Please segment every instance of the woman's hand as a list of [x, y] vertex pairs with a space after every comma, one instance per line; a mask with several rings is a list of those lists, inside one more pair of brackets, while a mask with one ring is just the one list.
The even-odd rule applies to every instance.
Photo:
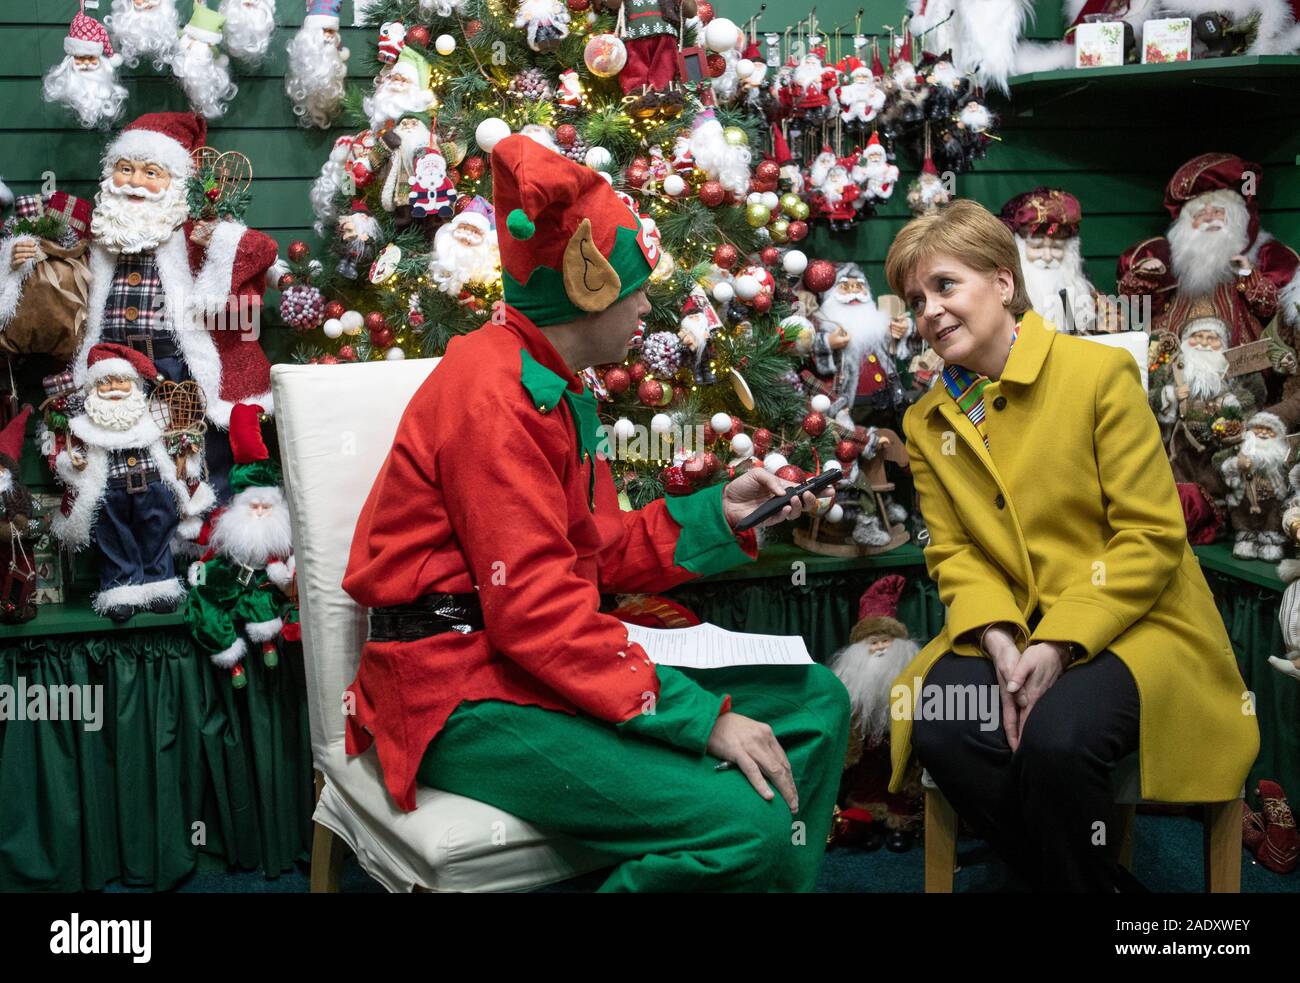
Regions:
[[768, 802], [775, 797], [764, 777], [770, 778], [793, 814], [798, 812], [798, 795], [788, 758], [769, 725], [729, 711], [717, 718], [707, 743], [707, 753], [735, 765], [745, 776], [757, 792]]
[[[733, 529], [752, 511], [770, 499], [795, 486], [793, 482], [784, 481], [762, 467], [754, 467], [728, 483], [723, 492], [722, 501], [724, 516]], [[794, 504], [785, 506], [782, 511], [760, 524], [766, 526], [797, 518], [804, 512], [816, 510], [818, 497], [831, 497], [835, 488], [831, 485], [821, 489], [818, 494], [806, 491]]]
[[985, 650], [995, 665], [999, 688], [1003, 727], [1010, 747], [1013, 752], [1018, 748], [1022, 714], [1013, 692], [1008, 687], [1022, 656], [1014, 636], [1003, 628], [995, 627], [987, 630], [983, 637]]
[[1019, 726], [1021, 730], [1035, 704], [1060, 676], [1070, 661], [1070, 654], [1067, 645], [1054, 642], [1041, 642], [1029, 645], [1023, 652], [1008, 681], [1006, 691], [1012, 695], [1019, 712]]

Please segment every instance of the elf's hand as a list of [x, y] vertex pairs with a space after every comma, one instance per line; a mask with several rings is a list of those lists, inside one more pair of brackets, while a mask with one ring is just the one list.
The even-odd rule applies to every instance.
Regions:
[[764, 777], [772, 780], [792, 813], [797, 813], [799, 807], [797, 790], [788, 758], [769, 725], [729, 711], [718, 717], [711, 732], [706, 749], [708, 754], [731, 763], [743, 773], [757, 792], [767, 801], [771, 801], [774, 796]]
[[[733, 529], [751, 512], [770, 499], [785, 492], [797, 484], [779, 478], [762, 467], [753, 467], [727, 484], [724, 489], [722, 500], [724, 516]], [[797, 501], [784, 507], [781, 512], [771, 517], [760, 525], [766, 526], [798, 518], [803, 512], [816, 510], [818, 496], [811, 492], [804, 492]], [[835, 493], [832, 485], [819, 490], [822, 497], [830, 497]]]
[[1070, 655], [1067, 645], [1054, 642], [1039, 642], [1029, 645], [1023, 652], [1009, 679], [1006, 689], [1013, 697], [1019, 710], [1019, 724], [1021, 731], [1028, 716], [1039, 699], [1056, 681], [1069, 663]]

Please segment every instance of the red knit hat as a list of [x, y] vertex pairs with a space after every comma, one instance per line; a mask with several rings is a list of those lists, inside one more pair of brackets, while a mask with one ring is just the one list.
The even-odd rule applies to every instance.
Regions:
[[268, 459], [269, 453], [261, 431], [261, 423], [262, 407], [253, 404], [239, 403], [232, 408], [228, 433], [234, 464], [245, 464]]
[[107, 146], [103, 159], [104, 174], [109, 174], [117, 161], [124, 158], [151, 162], [165, 167], [174, 179], [187, 180], [193, 173], [192, 152], [205, 145], [207, 124], [204, 118], [193, 113], [163, 112], [143, 115], [126, 127], [119, 136]]
[[25, 405], [21, 410], [0, 432], [0, 454], [16, 462], [20, 459], [25, 436], [26, 425], [32, 410], [31, 405]]
[[77, 13], [71, 23], [68, 34], [63, 41], [63, 47], [66, 55], [86, 57], [91, 56], [107, 57], [114, 67], [121, 64], [123, 58], [115, 53], [107, 30], [99, 21], [85, 14], [84, 10]]
[[149, 356], [123, 345], [112, 343], [99, 343], [92, 347], [87, 358], [86, 382], [92, 383], [109, 376], [132, 378], [152, 383], [158, 381], [161, 377]]
[[495, 211], [507, 219], [498, 225], [505, 301], [539, 325], [556, 324], [606, 309], [642, 286], [659, 259], [658, 246], [648, 237], [638, 217], [617, 196], [610, 184], [595, 169], [577, 164], [525, 135], [515, 134], [498, 141], [491, 153]]
[[772, 126], [773, 136], [773, 155], [778, 165], [783, 166], [794, 163], [794, 159], [790, 151], [787, 140], [779, 128], [775, 124]]
[[883, 634], [902, 639], [909, 638], [908, 630], [896, 617], [898, 602], [906, 583], [905, 578], [900, 575], [894, 574], [882, 577], [869, 586], [860, 598], [859, 607], [859, 620], [850, 633], [850, 641], [854, 643], [863, 641], [873, 635]]

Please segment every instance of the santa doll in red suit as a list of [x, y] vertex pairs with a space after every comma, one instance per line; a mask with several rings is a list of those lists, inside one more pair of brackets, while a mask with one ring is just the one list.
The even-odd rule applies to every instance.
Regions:
[[1281, 313], [1279, 332], [1285, 345], [1274, 345], [1269, 383], [1269, 401], [1284, 400], [1286, 404], [1269, 407], [1291, 427], [1300, 421], [1300, 385], [1295, 375], [1294, 337], [1300, 293], [1300, 256], [1259, 227], [1258, 200], [1262, 174], [1261, 166], [1225, 152], [1199, 155], [1179, 168], [1166, 187], [1165, 206], [1174, 219], [1166, 235], [1144, 240], [1122, 254], [1118, 262], [1118, 290], [1121, 295], [1152, 298], [1152, 332], [1167, 331], [1179, 338], [1184, 325], [1197, 317], [1215, 317], [1230, 327], [1230, 347], [1257, 340], [1274, 316]]
[[[369, 636], [348, 698], [347, 753], [376, 749], [387, 789], [400, 809], [414, 810], [430, 787], [469, 796], [600, 851], [613, 866], [605, 890], [810, 890], [830, 825], [848, 727], [848, 695], [828, 669], [815, 665], [695, 671], [656, 664], [617, 617], [601, 612], [601, 593], [654, 593], [745, 561], [758, 551], [752, 531], [735, 531], [742, 516], [791, 486], [759, 466], [725, 482], [622, 511], [596, 402], [577, 374], [586, 366], [621, 362], [648, 304], [643, 288], [660, 255], [652, 236], [601, 176], [519, 133], [497, 143], [490, 154], [504, 297], [501, 316], [452, 341], [437, 368], [411, 399], [357, 523], [343, 588], [369, 612]], [[485, 448], [504, 453], [504, 465], [484, 467]], [[744, 717], [742, 704], [766, 720]], [[817, 505], [806, 493], [798, 509]]]
[[[192, 113], [155, 113], [139, 117], [110, 142], [102, 157], [102, 176], [91, 221], [92, 243], [87, 255], [91, 278], [83, 339], [71, 367], [76, 384], [86, 383], [88, 354], [99, 342], [120, 344], [146, 355], [166, 379], [176, 382], [193, 379], [204, 393], [208, 425], [224, 431], [234, 404], [250, 401], [270, 410], [269, 364], [258, 342], [262, 298], [278, 254], [275, 240], [232, 220], [196, 223], [190, 220], [186, 184], [195, 171], [191, 154], [205, 144], [206, 120]], [[16, 237], [0, 245], [0, 291], [18, 288], [34, 263], [36, 244], [32, 238]], [[209, 473], [220, 493], [229, 467], [227, 440], [210, 433], [207, 441]]]

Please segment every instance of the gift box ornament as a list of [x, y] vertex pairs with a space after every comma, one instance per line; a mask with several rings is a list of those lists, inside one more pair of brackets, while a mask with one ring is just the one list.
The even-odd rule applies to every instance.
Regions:
[[1120, 66], [1124, 65], [1124, 25], [1122, 21], [1081, 23], [1075, 30], [1075, 68], [1086, 68]]
[[1149, 19], [1143, 26], [1142, 64], [1191, 61], [1192, 27], [1190, 18]]

